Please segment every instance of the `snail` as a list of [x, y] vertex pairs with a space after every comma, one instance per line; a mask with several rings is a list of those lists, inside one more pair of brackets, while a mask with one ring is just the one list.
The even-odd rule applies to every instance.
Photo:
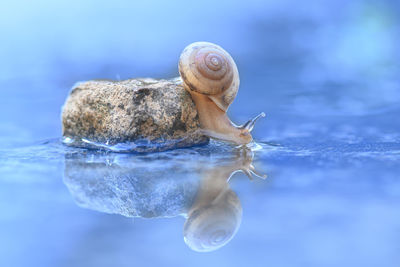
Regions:
[[253, 174], [254, 175], [265, 180], [266, 176], [256, 172], [252, 164], [253, 154], [248, 155], [248, 151], [244, 151], [244, 156], [240, 155], [237, 161], [227, 165], [217, 166], [207, 170], [203, 173], [203, 177], [195, 202], [190, 208], [187, 214], [187, 219], [184, 225], [184, 242], [193, 250], [199, 252], [208, 252], [216, 250], [224, 246], [234, 237], [240, 226], [242, 217], [242, 207], [238, 196], [231, 189], [228, 182], [233, 175], [238, 172], [243, 172], [251, 179]]
[[228, 117], [226, 113], [228, 108], [233, 101], [238, 91], [240, 81], [237, 67], [231, 56], [222, 48], [215, 44], [207, 42], [196, 42], [187, 46], [183, 51], [179, 60], [179, 71], [184, 87], [190, 94], [195, 103], [199, 116], [201, 127], [204, 133], [210, 137], [242, 145], [250, 143], [253, 139], [250, 133], [252, 130], [256, 121], [261, 117], [265, 117], [265, 113], [260, 113], [259, 115], [240, 126], [235, 125]]

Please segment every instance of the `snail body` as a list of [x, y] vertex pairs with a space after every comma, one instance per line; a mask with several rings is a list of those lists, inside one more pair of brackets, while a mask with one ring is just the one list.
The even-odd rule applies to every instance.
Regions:
[[179, 62], [179, 70], [184, 87], [191, 95], [196, 105], [198, 112], [201, 126], [205, 134], [211, 137], [241, 145], [250, 143], [253, 139], [250, 133], [257, 119], [266, 115], [262, 113], [242, 126], [238, 126], [231, 122], [226, 113], [230, 105], [234, 100], [237, 94], [240, 82], [238, 70], [233, 58], [224, 49], [217, 45], [207, 42], [195, 42], [186, 47], [181, 54]]

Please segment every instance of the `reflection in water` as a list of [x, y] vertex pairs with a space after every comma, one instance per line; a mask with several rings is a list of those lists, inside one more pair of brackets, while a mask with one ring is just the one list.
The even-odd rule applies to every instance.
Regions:
[[239, 228], [242, 216], [242, 209], [240, 201], [236, 194], [230, 189], [228, 182], [233, 174], [240, 171], [250, 176], [254, 175], [262, 178], [266, 178], [256, 173], [252, 164], [253, 154], [251, 150], [240, 150], [233, 159], [212, 162], [208, 159], [200, 156], [193, 160], [170, 158], [149, 159], [144, 156], [108, 153], [95, 153], [89, 152], [83, 153], [67, 154], [65, 160], [65, 170], [64, 181], [78, 205], [82, 207], [107, 213], [119, 214], [129, 217], [142, 217], [146, 218], [183, 216], [187, 219], [184, 226], [184, 240], [191, 249], [203, 252], [215, 250], [227, 244], [233, 237]]
[[195, 201], [187, 213], [187, 219], [184, 226], [184, 239], [187, 245], [192, 249], [196, 251], [203, 252], [215, 250], [227, 244], [233, 237], [236, 233], [240, 225], [242, 216], [242, 209], [240, 201], [236, 194], [230, 188], [228, 182], [235, 172], [240, 171], [244, 172], [251, 178], [252, 173], [261, 178], [266, 178], [254, 172], [254, 167], [251, 165], [252, 161], [252, 154], [248, 155], [245, 150], [241, 158], [238, 154], [238, 159], [234, 162], [211, 168], [203, 172], [201, 181]]

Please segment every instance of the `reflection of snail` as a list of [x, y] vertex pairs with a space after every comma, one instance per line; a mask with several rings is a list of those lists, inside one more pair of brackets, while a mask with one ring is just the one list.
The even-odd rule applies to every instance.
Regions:
[[[188, 246], [195, 251], [210, 251], [220, 248], [232, 239], [239, 227], [242, 215], [242, 208], [238, 197], [229, 187], [228, 181], [235, 172], [241, 171], [249, 175], [254, 174], [254, 168], [251, 164], [252, 156], [240, 155], [237, 161], [225, 163], [221, 165], [207, 168], [204, 172], [200, 172], [201, 178], [193, 160], [185, 164], [173, 158], [169, 159], [156, 159], [151, 157], [151, 164], [146, 157], [141, 159], [133, 155], [125, 154], [93, 154], [88, 152], [83, 154], [67, 154], [65, 160], [65, 168], [64, 181], [78, 205], [82, 207], [107, 213], [121, 214], [127, 217], [143, 217], [147, 218], [164, 217], [175, 217], [181, 215], [187, 218], [184, 228], [184, 239]], [[200, 161], [207, 165], [206, 159], [198, 155], [196, 162]]]
[[242, 126], [237, 126], [232, 123], [227, 116], [226, 112], [229, 106], [233, 101], [238, 91], [239, 85], [239, 76], [237, 67], [231, 56], [223, 49], [219, 46], [208, 42], [196, 42], [186, 47], [180, 56], [179, 67], [179, 71], [185, 88], [191, 95], [196, 105], [198, 112], [201, 126], [205, 134], [211, 137], [228, 141], [238, 144], [246, 144], [252, 141], [252, 137], [250, 133], [257, 119], [266, 115], [262, 113]]
[[205, 172], [195, 202], [188, 212], [188, 217], [184, 227], [184, 239], [186, 243], [191, 249], [201, 252], [206, 252], [215, 250], [225, 245], [233, 238], [240, 226], [242, 215], [242, 207], [239, 199], [235, 193], [229, 188], [228, 182], [234, 173], [241, 171], [251, 177], [251, 173], [264, 179], [265, 177], [254, 172], [254, 168], [251, 164], [252, 157], [234, 163], [229, 165], [215, 167]]

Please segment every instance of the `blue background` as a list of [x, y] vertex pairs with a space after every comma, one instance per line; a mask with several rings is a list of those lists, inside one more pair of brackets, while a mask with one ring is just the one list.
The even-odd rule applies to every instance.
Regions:
[[[400, 213], [398, 208], [400, 203], [400, 81], [400, 5], [398, 1], [337, 0], [327, 1], [250, 0], [246, 1], [84, 1], [16, 1], [0, 2], [0, 266], [121, 266], [165, 265], [184, 266], [399, 266]], [[230, 243], [216, 252], [200, 255], [186, 247], [182, 239], [183, 219], [179, 217], [148, 220], [127, 218], [83, 209], [76, 206], [63, 181], [65, 148], [57, 141], [41, 141], [61, 136], [60, 111], [70, 89], [75, 82], [100, 78], [120, 80], [137, 77], [168, 78], [178, 76], [177, 62], [184, 46], [196, 41], [207, 41], [217, 43], [230, 53], [237, 63], [241, 80], [240, 90], [228, 113], [232, 120], [240, 124], [263, 110], [268, 116], [256, 124], [254, 135], [259, 142], [264, 142], [263, 149], [255, 152], [255, 162], [269, 177], [266, 181], [256, 180], [251, 183], [241, 176], [232, 180], [231, 185], [241, 200], [244, 214], [241, 228]], [[211, 167], [218, 164], [221, 153], [215, 148], [209, 155], [191, 155], [193, 165], [181, 167], [188, 176], [198, 175], [196, 161]], [[164, 174], [169, 177], [175, 173], [169, 171]], [[178, 160], [168, 153], [171, 161]]]

